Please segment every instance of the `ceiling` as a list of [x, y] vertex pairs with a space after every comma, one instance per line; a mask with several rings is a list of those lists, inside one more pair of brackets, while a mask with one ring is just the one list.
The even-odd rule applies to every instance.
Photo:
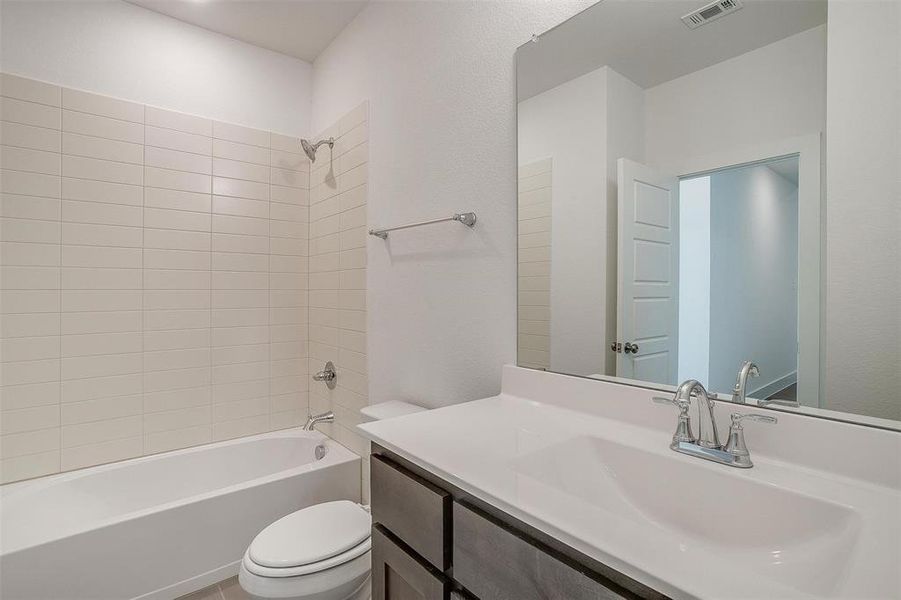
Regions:
[[131, 3], [203, 28], [258, 46], [307, 61], [312, 62], [367, 4], [367, 0], [126, 0]]
[[523, 100], [604, 66], [609, 66], [643, 88], [648, 88], [751, 51], [826, 22], [826, 0], [742, 0], [743, 8], [692, 30], [680, 20], [682, 16], [708, 4], [709, 0], [605, 0], [590, 7], [554, 29], [540, 35], [537, 42], [524, 44], [517, 52], [518, 100]]

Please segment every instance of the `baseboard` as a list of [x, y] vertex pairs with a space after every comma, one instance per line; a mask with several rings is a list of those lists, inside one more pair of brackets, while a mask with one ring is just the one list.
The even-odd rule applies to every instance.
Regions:
[[747, 398], [761, 399], [765, 399], [777, 392], [793, 384], [797, 383], [797, 371], [793, 371], [771, 382], [761, 386], [747, 393]]

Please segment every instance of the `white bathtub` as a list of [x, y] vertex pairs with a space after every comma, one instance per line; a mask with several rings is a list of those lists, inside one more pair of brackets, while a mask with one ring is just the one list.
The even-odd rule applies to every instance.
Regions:
[[[236, 574], [242, 554], [256, 533], [283, 515], [322, 501], [360, 498], [360, 458], [319, 433], [288, 430], [166, 453], [0, 487], [0, 596], [5, 600], [35, 600], [172, 599]], [[316, 446], [325, 446], [325, 457], [316, 460]]]

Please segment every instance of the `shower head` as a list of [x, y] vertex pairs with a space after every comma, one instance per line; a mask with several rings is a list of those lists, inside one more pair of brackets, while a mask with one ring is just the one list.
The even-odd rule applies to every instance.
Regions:
[[315, 157], [317, 149], [324, 144], [328, 144], [331, 149], [334, 144], [334, 138], [330, 137], [330, 138], [319, 141], [312, 145], [307, 139], [301, 139], [301, 144], [304, 151], [311, 161], [311, 162], [315, 162]]

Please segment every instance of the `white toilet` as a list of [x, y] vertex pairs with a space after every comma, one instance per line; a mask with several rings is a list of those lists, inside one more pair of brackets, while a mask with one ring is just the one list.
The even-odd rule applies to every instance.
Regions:
[[[371, 568], [371, 518], [367, 509], [355, 502], [341, 500], [318, 504], [292, 513], [272, 523], [258, 534], [245, 552], [239, 572], [239, 584], [251, 596], [258, 599], [325, 600], [369, 600], [371, 596], [370, 572]], [[378, 420], [426, 410], [415, 405], [394, 401], [365, 408], [361, 412], [366, 420]]]

